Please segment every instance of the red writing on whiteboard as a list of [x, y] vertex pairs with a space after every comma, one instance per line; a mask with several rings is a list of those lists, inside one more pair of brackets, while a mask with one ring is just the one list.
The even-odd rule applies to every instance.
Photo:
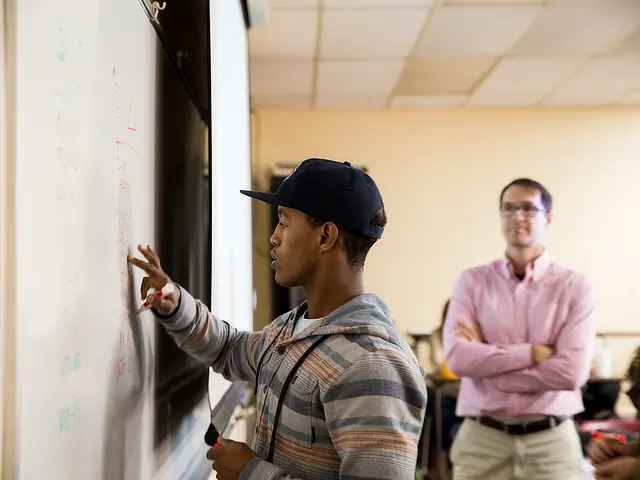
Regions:
[[117, 366], [116, 377], [116, 381], [119, 382], [122, 377], [129, 373], [133, 371], [131, 357], [129, 356], [126, 357], [122, 356], [119, 360]]
[[122, 350], [129, 346], [129, 345], [132, 341], [132, 336], [131, 332], [128, 332], [120, 331], [120, 349], [122, 353]]
[[115, 110], [116, 118], [120, 119], [120, 89], [116, 76], [116, 68], [114, 65], [112, 73], [114, 80], [115, 102]]
[[132, 146], [129, 144], [125, 142], [118, 140], [116, 140], [116, 144], [118, 147], [119, 148], [121, 146], [125, 147], [129, 149], [139, 157], [141, 157], [140, 153]]

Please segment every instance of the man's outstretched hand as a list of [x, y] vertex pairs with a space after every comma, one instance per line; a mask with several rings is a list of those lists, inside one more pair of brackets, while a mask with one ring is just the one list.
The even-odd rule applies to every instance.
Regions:
[[166, 284], [171, 283], [171, 279], [162, 269], [159, 257], [151, 246], [143, 247], [138, 244], [138, 249], [147, 261], [140, 260], [128, 254], [127, 258], [128, 262], [144, 271], [147, 275], [143, 280], [141, 286], [141, 298], [149, 302], [156, 311], [162, 315], [171, 315], [178, 308], [180, 301], [180, 291], [177, 287], [171, 294], [164, 296], [159, 296], [156, 294], [149, 294], [149, 289], [154, 288], [158, 293]]

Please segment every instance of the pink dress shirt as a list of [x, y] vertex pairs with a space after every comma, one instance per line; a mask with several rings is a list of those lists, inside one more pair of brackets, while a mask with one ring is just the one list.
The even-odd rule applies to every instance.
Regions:
[[[457, 408], [457, 416], [490, 416], [512, 418], [536, 416], [571, 416], [584, 410], [580, 388], [587, 381], [595, 344], [595, 298], [590, 284], [582, 275], [553, 263], [546, 252], [527, 268], [525, 278], [521, 281], [513, 275], [510, 261], [504, 259], [464, 271], [455, 284], [444, 328], [443, 340], [448, 368], [461, 379]], [[456, 325], [476, 321], [481, 327], [485, 343], [470, 342], [462, 339], [456, 334]], [[553, 345], [556, 350], [556, 355], [536, 365], [531, 360], [531, 348], [533, 344]]]

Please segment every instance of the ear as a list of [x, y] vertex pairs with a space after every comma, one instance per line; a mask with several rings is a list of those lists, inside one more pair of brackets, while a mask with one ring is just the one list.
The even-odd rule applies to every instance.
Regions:
[[551, 223], [553, 216], [551, 212], [547, 212], [545, 216], [546, 216], [546, 223], [547, 227]]
[[327, 251], [333, 248], [338, 241], [339, 235], [339, 231], [337, 227], [334, 223], [328, 222], [323, 225], [322, 228], [320, 242], [320, 247], [322, 251]]

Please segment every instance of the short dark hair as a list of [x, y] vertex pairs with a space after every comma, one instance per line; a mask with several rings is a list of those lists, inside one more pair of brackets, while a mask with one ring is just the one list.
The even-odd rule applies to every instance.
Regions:
[[507, 189], [513, 186], [518, 186], [529, 189], [536, 190], [540, 192], [541, 200], [543, 206], [547, 212], [550, 212], [552, 208], [552, 197], [550, 193], [542, 184], [537, 181], [533, 180], [529, 178], [519, 178], [514, 180], [504, 187], [500, 195], [499, 200], [499, 204], [501, 207], [504, 195]]
[[[368, 253], [371, 248], [378, 240], [374, 238], [366, 235], [359, 234], [343, 228], [338, 227], [340, 238], [345, 249], [348, 263], [354, 270], [358, 272], [362, 270]], [[378, 211], [370, 223], [373, 226], [384, 228], [387, 222], [387, 216], [383, 205]], [[327, 222], [323, 220], [308, 216], [310, 223], [313, 228], [317, 228]]]

